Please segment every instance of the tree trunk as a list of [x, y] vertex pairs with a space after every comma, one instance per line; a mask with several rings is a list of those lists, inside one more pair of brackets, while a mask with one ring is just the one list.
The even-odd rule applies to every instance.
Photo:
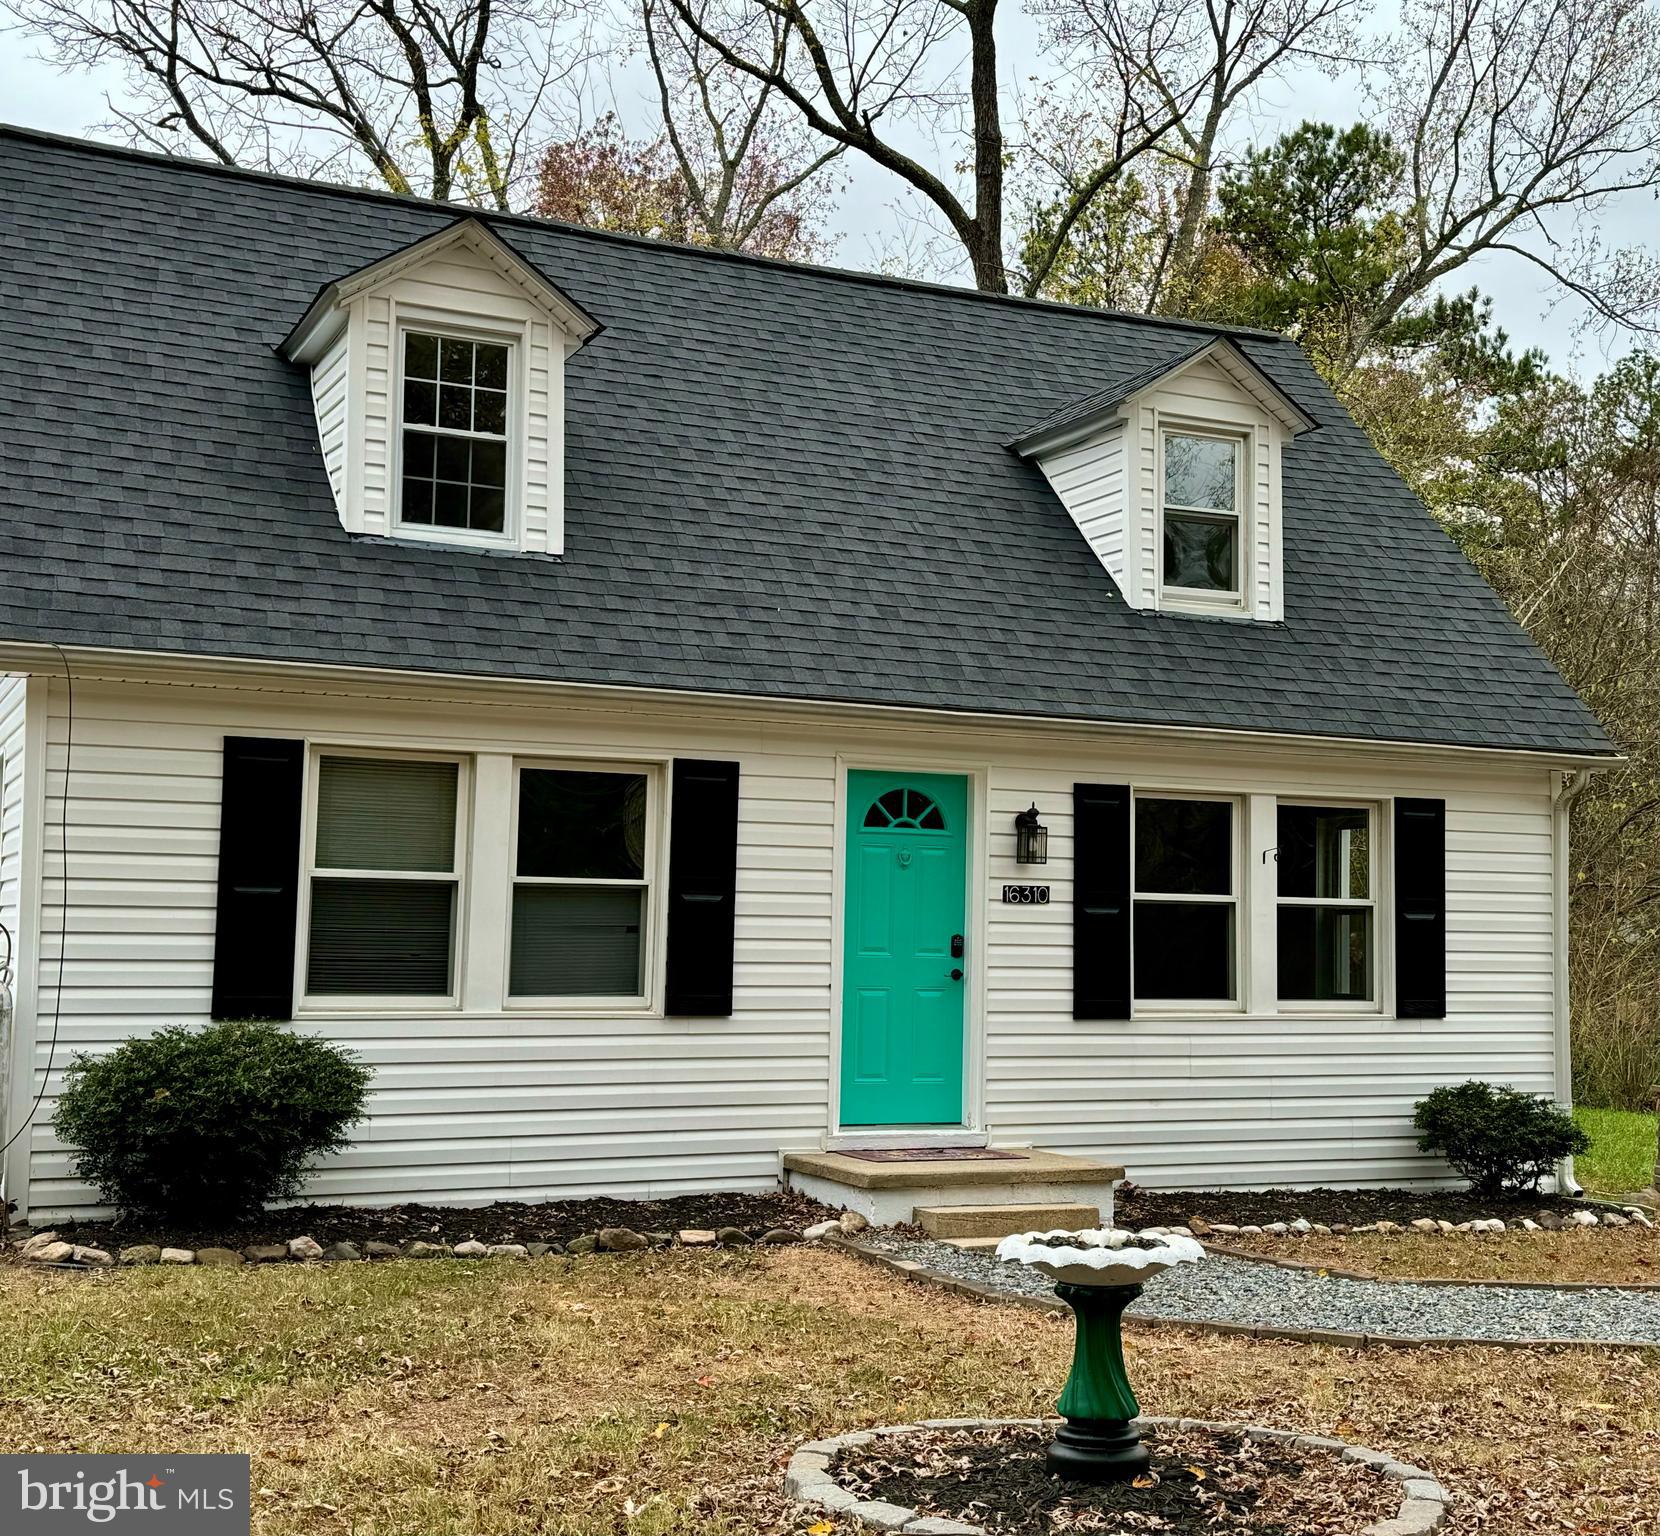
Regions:
[[1214, 95], [1198, 135], [1188, 141], [1193, 161], [1179, 223], [1171, 244], [1166, 266], [1164, 311], [1170, 313], [1186, 314], [1192, 304], [1195, 270], [1200, 252], [1201, 236], [1210, 214], [1216, 143], [1226, 106], [1219, 96]]
[[969, 252], [978, 289], [1007, 294], [1008, 284], [1003, 248], [1004, 144], [1000, 120], [1000, 96], [994, 28], [997, 0], [975, 0], [967, 12], [971, 37], [971, 100], [974, 131], [975, 209], [976, 234]]

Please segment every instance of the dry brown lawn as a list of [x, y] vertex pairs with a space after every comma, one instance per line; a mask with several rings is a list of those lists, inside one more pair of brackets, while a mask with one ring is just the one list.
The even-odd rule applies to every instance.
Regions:
[[[542, 1261], [123, 1271], [88, 1276], [0, 1269], [0, 1447], [9, 1450], [176, 1451], [252, 1451], [259, 1536], [518, 1536], [802, 1533], [812, 1521], [781, 1501], [778, 1472], [795, 1442], [835, 1430], [931, 1416], [1031, 1414], [1049, 1409], [1063, 1375], [1071, 1337], [1063, 1320], [1012, 1306], [981, 1305], [892, 1277], [843, 1254], [803, 1249]], [[1139, 1330], [1130, 1338], [1131, 1368], [1147, 1411], [1250, 1421], [1348, 1437], [1429, 1465], [1459, 1497], [1453, 1533], [1660, 1534], [1660, 1354], [1459, 1350], [1363, 1351]]]
[[1245, 1251], [1391, 1279], [1416, 1278], [1597, 1283], [1611, 1285], [1660, 1284], [1660, 1232], [1635, 1226], [1622, 1229], [1595, 1228], [1560, 1232], [1469, 1234], [1373, 1234], [1294, 1237], [1229, 1237], [1225, 1244]]

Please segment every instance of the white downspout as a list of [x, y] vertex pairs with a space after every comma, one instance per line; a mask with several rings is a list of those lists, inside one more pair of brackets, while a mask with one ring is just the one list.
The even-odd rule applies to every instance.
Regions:
[[[1570, 1111], [1573, 1103], [1571, 1021], [1569, 986], [1570, 816], [1572, 805], [1589, 785], [1593, 770], [1582, 768], [1554, 775], [1558, 782], [1552, 810], [1554, 1038], [1555, 1096], [1558, 1106]], [[1582, 1192], [1574, 1173], [1573, 1158], [1564, 1159], [1558, 1169], [1558, 1191], [1576, 1196]]]

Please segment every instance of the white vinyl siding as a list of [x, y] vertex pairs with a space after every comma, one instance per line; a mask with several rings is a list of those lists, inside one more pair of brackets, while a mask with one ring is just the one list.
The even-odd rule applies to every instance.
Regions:
[[1050, 484], [1101, 563], [1133, 606], [1139, 602], [1125, 565], [1129, 535], [1125, 447], [1126, 429], [1120, 425], [1108, 428], [1084, 442], [1043, 457], [1040, 466]]
[[513, 346], [508, 475], [513, 503], [513, 544], [524, 551], [560, 553], [563, 546], [563, 362], [570, 342], [524, 287], [481, 250], [457, 242], [353, 298], [344, 306], [346, 327], [313, 367], [313, 392], [324, 456], [343, 525], [351, 532], [391, 537], [396, 530], [397, 344], [404, 326], [505, 341]]
[[443, 329], [443, 321], [515, 338], [513, 396], [519, 404], [508, 432], [517, 452], [509, 473], [517, 488], [516, 522], [519, 548], [542, 552], [560, 547], [550, 537], [550, 501], [562, 506], [563, 444], [552, 439], [558, 413], [553, 397], [562, 384], [562, 361], [554, 363], [552, 326], [520, 289], [482, 257], [457, 249], [362, 299], [366, 348], [364, 532], [391, 533], [394, 507], [395, 349], [401, 320]]
[[[1153, 507], [1160, 493], [1158, 445], [1161, 431], [1187, 428], [1240, 432], [1246, 460], [1242, 477], [1245, 499], [1240, 511], [1245, 534], [1239, 549], [1241, 583], [1248, 611], [1259, 620], [1283, 618], [1282, 585], [1278, 557], [1281, 519], [1276, 464], [1286, 436], [1267, 411], [1210, 359], [1202, 359], [1139, 398], [1135, 415], [1138, 443], [1138, 494], [1144, 506]], [[1141, 521], [1137, 578], [1146, 594], [1158, 594], [1161, 554], [1157, 516]], [[1165, 591], [1160, 601], [1149, 596], [1147, 606], [1179, 607], [1182, 599]]]
[[343, 516], [347, 481], [349, 366], [348, 334], [344, 331], [330, 346], [312, 370], [312, 390], [321, 450], [336, 506]]
[[[1141, 1184], [1169, 1188], [1417, 1182], [1433, 1169], [1415, 1149], [1411, 1106], [1433, 1086], [1479, 1076], [1548, 1095], [1554, 1093], [1550, 796], [1544, 771], [1529, 782], [1408, 770], [1345, 772], [1335, 765], [1286, 771], [1240, 763], [1202, 764], [1189, 757], [1182, 774], [1195, 791], [1221, 781], [1265, 797], [1439, 795], [1447, 798], [1448, 1016], [1444, 1019], [1395, 1019], [1387, 1002], [1381, 1015], [1307, 1003], [1279, 1009], [1259, 996], [1245, 1012], [1176, 1014], [1139, 1009], [1128, 1023], [1079, 1023], [1071, 1018], [1072, 772], [1003, 772], [993, 779], [991, 901], [1006, 881], [1032, 878], [1014, 863], [1012, 817], [1035, 797], [1050, 832], [1050, 858], [1041, 876], [1054, 887], [1048, 908], [995, 907], [986, 1071], [988, 1117], [1000, 1140], [1112, 1156]], [[1272, 901], [1258, 904], [1242, 954], [1261, 933], [1272, 948]], [[1253, 819], [1247, 864], [1273, 843], [1273, 819]], [[1123, 778], [1147, 780], [1157, 769], [1125, 763]], [[1388, 992], [1387, 954], [1379, 960]]]
[[[41, 752], [44, 742], [46, 681], [0, 674], [0, 919], [10, 936], [10, 1012], [0, 1036], [0, 1142], [9, 1142], [28, 1112], [36, 1083], [29, 1070], [34, 1023], [34, 984], [36, 969], [39, 865], [43, 835], [39, 814], [43, 776]], [[0, 1156], [9, 1194], [25, 1184], [27, 1165], [26, 1140], [21, 1138]], [[0, 935], [0, 966], [6, 962], [7, 939]]]
[[[1243, 610], [1255, 619], [1283, 618], [1280, 458], [1289, 435], [1268, 410], [1209, 357], [1198, 359], [1158, 385], [1145, 390], [1123, 403], [1124, 420], [1106, 425], [1082, 441], [1038, 455], [1037, 464], [1091, 548], [1131, 607], [1184, 609], [1182, 594], [1161, 592], [1160, 433], [1168, 430], [1236, 436], [1241, 445], [1241, 539], [1238, 555]], [[1215, 601], [1187, 606], [1216, 609]]]
[[[18, 934], [21, 903], [22, 849], [24, 810], [24, 729], [27, 680], [21, 677], [0, 676], [0, 922], [12, 936], [14, 948]], [[0, 966], [5, 960], [6, 940], [0, 935]]]
[[[1545, 770], [1344, 747], [1215, 746], [1041, 726], [899, 726], [862, 713], [558, 693], [500, 695], [484, 685], [309, 686], [297, 677], [288, 689], [79, 683], [70, 821], [70, 939], [55, 1090], [66, 1058], [175, 1022], [205, 1023], [211, 991], [220, 763], [225, 734], [305, 737], [315, 745], [465, 756], [476, 765], [473, 871], [497, 848], [491, 885], [474, 880], [467, 922], [506, 921], [511, 763], [666, 763], [675, 755], [740, 761], [734, 1014], [728, 1018], [663, 1018], [660, 1008], [503, 1004], [505, 974], [463, 978], [459, 1008], [305, 1009], [295, 1026], [355, 1048], [376, 1074], [371, 1117], [308, 1184], [312, 1196], [380, 1203], [773, 1188], [781, 1149], [816, 1148], [834, 1128], [837, 788], [850, 764], [970, 774], [976, 823], [967, 982], [972, 1120], [995, 1141], [1110, 1157], [1151, 1187], [1421, 1181], [1445, 1172], [1413, 1150], [1411, 1104], [1432, 1086], [1478, 1075], [1549, 1093], [1554, 1088], [1550, 799]], [[1275, 1010], [1258, 974], [1233, 1012], [1163, 1012], [1117, 1023], [1071, 1018], [1072, 785], [1083, 780], [1240, 797], [1246, 863], [1272, 844], [1274, 796], [1388, 803], [1395, 794], [1447, 798], [1449, 1018], [1396, 1021], [1387, 996], [1376, 1014]], [[31, 1133], [35, 1215], [93, 1208], [51, 1132], [49, 1100]], [[1014, 816], [1035, 801], [1050, 833], [1049, 863], [1039, 871], [1014, 864]], [[50, 721], [50, 827], [61, 811], [64, 723], [59, 698]], [[54, 961], [63, 868], [47, 848], [45, 961]], [[1001, 885], [1037, 879], [1053, 889], [1049, 906], [1003, 906]], [[1272, 931], [1272, 881], [1266, 908], [1247, 901], [1242, 956]], [[56, 1002], [49, 963], [39, 992], [43, 1018]]]

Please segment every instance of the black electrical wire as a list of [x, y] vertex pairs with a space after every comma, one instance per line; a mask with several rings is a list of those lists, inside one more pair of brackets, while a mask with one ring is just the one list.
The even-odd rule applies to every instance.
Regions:
[[66, 747], [62, 796], [60, 804], [60, 856], [62, 861], [61, 898], [58, 943], [59, 951], [52, 1014], [52, 1027], [47, 1061], [39, 1089], [22, 1123], [0, 1147], [1, 1156], [29, 1129], [46, 1095], [59, 1038], [67, 942], [67, 925], [69, 905], [69, 870], [67, 836], [67, 824], [70, 796], [74, 734], [74, 681], [68, 658], [62, 646], [50, 641], [62, 664], [67, 687], [66, 718]]

